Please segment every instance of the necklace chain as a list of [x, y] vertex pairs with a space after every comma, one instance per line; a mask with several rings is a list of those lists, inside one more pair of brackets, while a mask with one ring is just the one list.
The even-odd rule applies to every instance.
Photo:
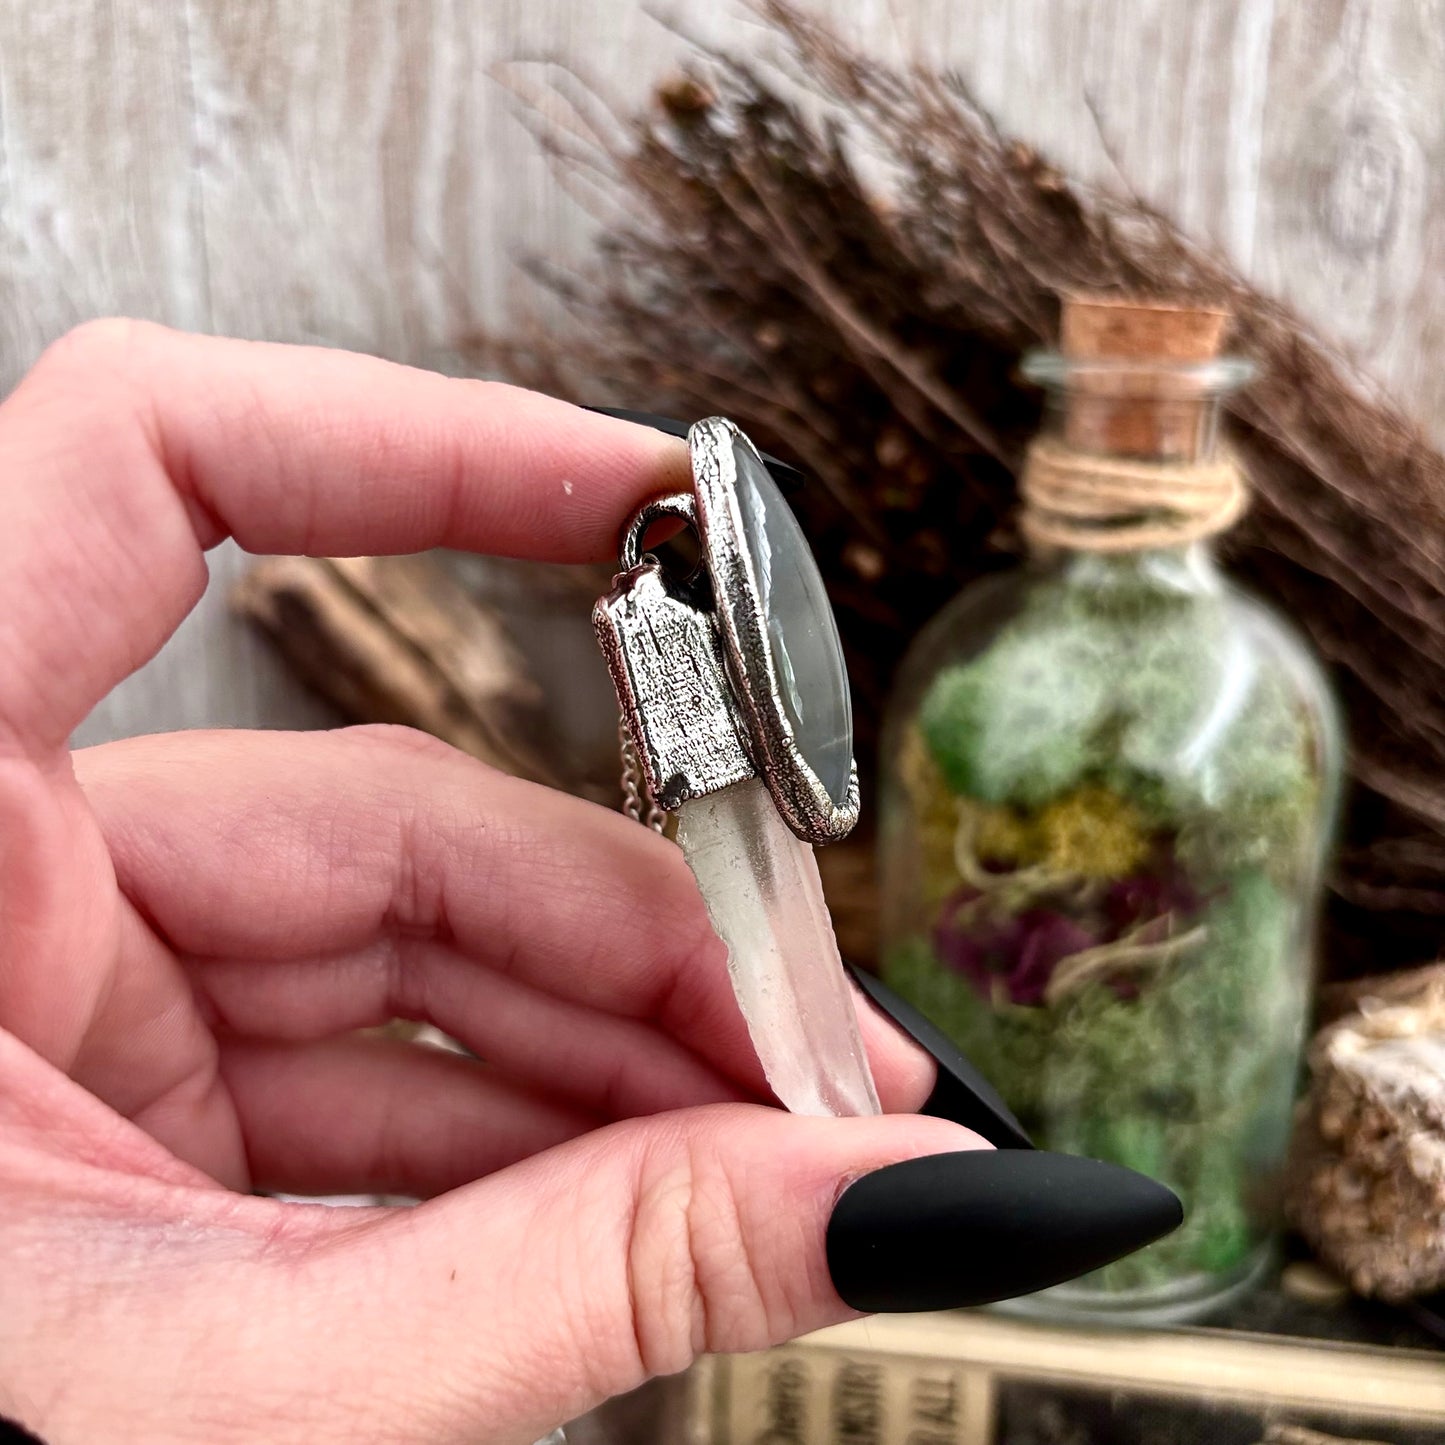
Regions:
[[624, 814], [658, 833], [663, 833], [666, 822], [666, 814], [651, 798], [625, 721], [619, 721], [619, 740], [622, 766], [621, 779]]

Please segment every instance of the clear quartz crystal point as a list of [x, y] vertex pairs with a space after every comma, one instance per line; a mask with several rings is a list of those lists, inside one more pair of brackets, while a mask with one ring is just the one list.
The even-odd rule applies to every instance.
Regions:
[[678, 810], [677, 839], [697, 880], [715, 930], [727, 946], [733, 987], [769, 1083], [782, 1105], [797, 1115], [854, 1116], [881, 1113], [857, 1024], [852, 985], [843, 970], [812, 847], [789, 831], [763, 782], [753, 779], [686, 803]]

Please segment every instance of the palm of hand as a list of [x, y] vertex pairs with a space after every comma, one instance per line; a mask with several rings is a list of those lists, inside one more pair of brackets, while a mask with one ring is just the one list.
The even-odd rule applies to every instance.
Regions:
[[[675, 489], [684, 454], [670, 439], [509, 389], [440, 379], [356, 357], [185, 338], [131, 323], [99, 323], [52, 350], [0, 411], [11, 482], [0, 495], [0, 819], [0, 1230], [15, 1306], [0, 1319], [0, 1410], [65, 1439], [527, 1440], [590, 1403], [713, 1348], [754, 1348], [844, 1315], [822, 1261], [822, 1223], [843, 1177], [971, 1137], [940, 1120], [798, 1121], [771, 1109], [699, 900], [674, 849], [619, 817], [495, 774], [435, 742], [393, 728], [304, 735], [199, 732], [68, 753], [66, 739], [96, 699], [159, 646], [205, 586], [202, 548], [229, 534], [254, 551], [399, 551], [442, 544], [577, 561], [608, 552], [617, 521], [645, 494]], [[863, 1026], [885, 1101], [915, 1108], [931, 1080], [930, 1063], [866, 1010]], [[258, 1190], [398, 1192], [430, 1200], [409, 1210], [336, 1210], [250, 1197]], [[354, 1033], [395, 1016], [431, 1020], [487, 1062]]]

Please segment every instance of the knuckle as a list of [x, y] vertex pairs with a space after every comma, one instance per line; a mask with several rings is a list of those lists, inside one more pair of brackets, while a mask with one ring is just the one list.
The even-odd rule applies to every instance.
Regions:
[[340, 730], [346, 738], [364, 747], [372, 747], [424, 761], [455, 762], [468, 756], [451, 744], [431, 734], [414, 727], [401, 724], [378, 723], [353, 726]]
[[135, 352], [166, 329], [154, 323], [125, 317], [107, 317], [84, 321], [69, 330], [47, 347], [35, 369], [40, 372], [101, 374], [124, 371]]
[[672, 1146], [646, 1155], [640, 1168], [628, 1252], [628, 1273], [633, 1322], [640, 1361], [648, 1374], [667, 1374], [684, 1368], [701, 1353], [756, 1348], [771, 1342], [773, 1331], [767, 1293], [762, 1287], [732, 1181], [720, 1151], [709, 1133], [678, 1135]]
[[[447, 933], [447, 879], [460, 855], [461, 839], [480, 825], [466, 817], [465, 807], [457, 800], [469, 791], [436, 774], [442, 769], [479, 768], [484, 766], [435, 736], [404, 725], [368, 724], [342, 730], [349, 743], [366, 755], [366, 766], [380, 778], [379, 790], [374, 794], [377, 822], [386, 817], [386, 853], [392, 858], [394, 874], [384, 924], [387, 933], [397, 939]], [[397, 987], [405, 984], [403, 964], [405, 950], [396, 951]]]

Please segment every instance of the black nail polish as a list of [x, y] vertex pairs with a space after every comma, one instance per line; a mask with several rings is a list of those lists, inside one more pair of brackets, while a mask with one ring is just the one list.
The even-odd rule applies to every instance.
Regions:
[[999, 1149], [1033, 1149], [1032, 1141], [994, 1088], [941, 1030], [871, 974], [845, 961], [849, 973], [868, 998], [931, 1056], [938, 1066], [937, 1083], [919, 1113], [949, 1120], [971, 1129]]
[[827, 1259], [834, 1286], [847, 1305], [864, 1312], [910, 1312], [971, 1306], [1032, 1293], [1089, 1272], [1138, 1249], [1176, 1228], [1183, 1218], [1180, 1202], [1170, 1190], [1141, 1174], [1084, 1158], [1031, 1150], [979, 1150], [911, 1159], [867, 1174], [848, 1186], [835, 1206], [827, 1230]]

